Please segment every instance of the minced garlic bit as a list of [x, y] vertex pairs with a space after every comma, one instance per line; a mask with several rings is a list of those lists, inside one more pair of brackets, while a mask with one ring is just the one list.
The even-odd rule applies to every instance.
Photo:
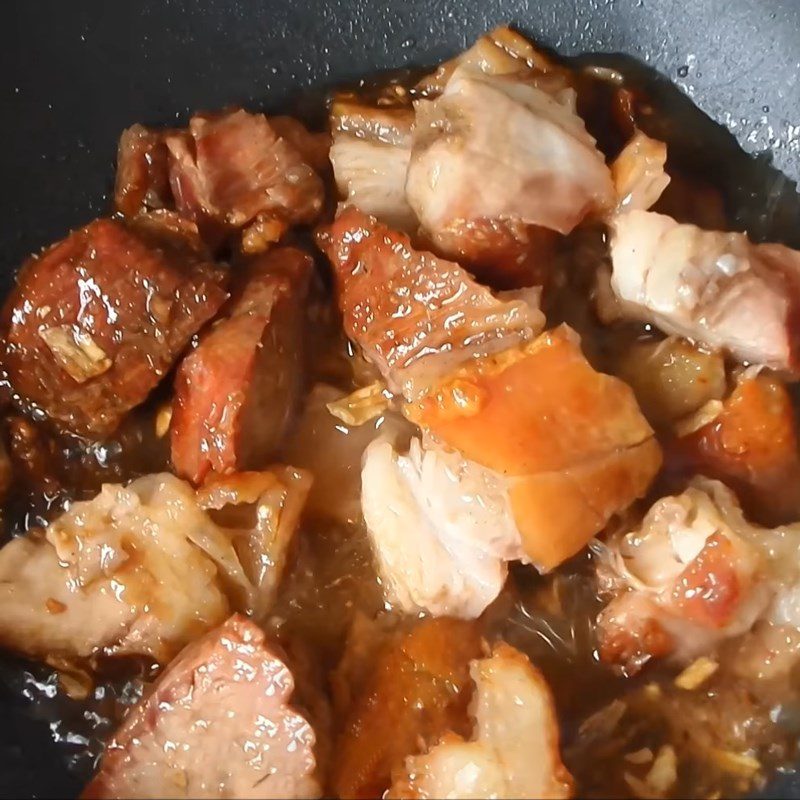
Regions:
[[659, 800], [667, 795], [677, 782], [677, 758], [674, 748], [670, 745], [664, 745], [660, 749], [650, 769], [643, 780], [630, 773], [624, 773], [623, 778], [635, 795], [643, 800]]
[[646, 783], [659, 793], [665, 794], [673, 787], [677, 780], [677, 757], [674, 748], [670, 745], [664, 745], [660, 749], [645, 779]]
[[651, 700], [655, 700], [660, 698], [662, 693], [661, 688], [658, 684], [650, 682], [646, 685], [643, 690], [644, 694], [646, 698]]
[[714, 748], [710, 751], [712, 759], [718, 768], [726, 772], [748, 778], [754, 777], [761, 769], [761, 764], [757, 758], [745, 753]]
[[158, 439], [163, 438], [169, 430], [172, 414], [172, 405], [170, 401], [162, 405], [157, 411], [155, 419], [155, 432]]
[[334, 416], [349, 425], [356, 426], [363, 424], [376, 417], [380, 416], [389, 406], [389, 398], [384, 385], [381, 381], [376, 381], [371, 384], [361, 388], [337, 400], [327, 404], [328, 411]]
[[708, 424], [714, 421], [722, 412], [724, 408], [723, 403], [717, 399], [713, 399], [708, 401], [696, 411], [688, 416], [682, 418], [675, 422], [673, 427], [677, 436], [682, 437], [688, 436]]
[[697, 689], [704, 683], [717, 671], [719, 665], [716, 661], [704, 656], [697, 659], [688, 666], [675, 678], [674, 683], [678, 688], [689, 691]]
[[82, 383], [107, 371], [113, 363], [105, 353], [95, 342], [89, 333], [73, 325], [62, 325], [56, 327], [44, 328], [39, 331], [40, 336], [51, 351], [57, 362], [75, 381]]
[[636, 765], [640, 765], [649, 763], [653, 761], [654, 755], [650, 748], [643, 748], [639, 750], [625, 754], [624, 759], [629, 763]]

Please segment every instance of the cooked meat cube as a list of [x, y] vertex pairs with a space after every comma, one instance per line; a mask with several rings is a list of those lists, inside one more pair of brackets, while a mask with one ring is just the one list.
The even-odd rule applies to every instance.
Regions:
[[678, 441], [678, 452], [688, 459], [690, 466], [699, 473], [722, 480], [735, 489], [746, 510], [771, 523], [783, 523], [800, 519], [800, 449], [794, 408], [785, 386], [776, 378], [766, 375], [742, 379], [707, 423]]
[[406, 410], [432, 440], [501, 475], [507, 482], [511, 506], [527, 558], [541, 571], [551, 570], [586, 546], [614, 515], [645, 494], [661, 463], [661, 451], [629, 388], [617, 379], [594, 371], [582, 354], [576, 334], [564, 325], [542, 335], [532, 343], [462, 368], [431, 389], [427, 396]]
[[715, 648], [720, 642], [748, 631], [759, 618], [800, 628], [797, 600], [798, 588], [797, 555], [800, 537], [797, 526], [772, 529], [760, 528], [747, 522], [732, 492], [717, 481], [697, 478], [683, 494], [662, 498], [649, 510], [639, 529], [611, 539], [606, 545], [599, 545], [601, 587], [615, 597], [598, 617], [602, 659], [632, 675], [652, 658], [668, 656], [686, 662]]
[[46, 529], [12, 540], [0, 552], [0, 642], [30, 656], [43, 657], [53, 654], [86, 657], [96, 652], [145, 654], [164, 661], [194, 637], [224, 620], [230, 611], [227, 598], [218, 585], [218, 569], [203, 544], [215, 542], [222, 552], [231, 551], [230, 543], [198, 507], [190, 487], [168, 474], [144, 477], [127, 486], [106, 485], [94, 500], [76, 503]]
[[143, 210], [169, 208], [172, 200], [169, 179], [168, 151], [165, 140], [170, 131], [149, 129], [139, 124], [135, 124], [122, 133], [118, 148], [116, 181], [115, 186], [115, 203], [116, 209], [127, 216], [133, 216]]
[[517, 270], [529, 252], [544, 244], [540, 228], [567, 234], [590, 213], [609, 209], [613, 204], [613, 186], [609, 170], [574, 108], [574, 92], [551, 94], [533, 78], [506, 75], [492, 76], [461, 66], [454, 71], [440, 98], [417, 101], [413, 148], [406, 183], [407, 199], [424, 229], [444, 254], [455, 258], [469, 256], [480, 267], [482, 249], [494, 266], [503, 267], [490, 257], [500, 237], [519, 250]]
[[[264, 215], [292, 224], [312, 222], [320, 212], [324, 198], [324, 187], [321, 179], [291, 140], [297, 141], [296, 130], [286, 139], [274, 128], [263, 114], [249, 114], [241, 109], [215, 116], [197, 115], [190, 120], [188, 131], [167, 135], [166, 141], [170, 154], [170, 180], [177, 211], [199, 222], [211, 221], [227, 228], [240, 228]], [[286, 131], [286, 123], [279, 123], [278, 128]]]
[[501, 301], [456, 264], [412, 248], [407, 237], [393, 231], [355, 209], [348, 207], [318, 240], [331, 262], [337, 280], [339, 305], [343, 315], [345, 331], [360, 347], [369, 361], [378, 368], [391, 389], [413, 397], [433, 381], [464, 363], [478, 357], [493, 353], [532, 338], [543, 328], [544, 320], [542, 313], [521, 300]]
[[289, 704], [294, 688], [293, 676], [279, 654], [266, 641], [262, 629], [236, 614], [219, 627], [185, 649], [156, 682], [148, 696], [130, 711], [107, 749], [96, 775], [84, 791], [83, 798], [224, 797], [249, 798], [319, 798], [321, 789], [315, 777], [314, 732], [305, 718]]
[[646, 211], [630, 211], [612, 220], [611, 250], [613, 265], [611, 284], [626, 316], [655, 324], [663, 330], [695, 340], [711, 348], [725, 351], [741, 361], [795, 373], [800, 368], [796, 319], [800, 286], [800, 252], [775, 244], [753, 245], [744, 234], [702, 230], [692, 225], [679, 224], [669, 217]]
[[227, 296], [221, 286], [222, 272], [190, 251], [179, 251], [172, 239], [163, 241], [150, 234], [146, 236], [118, 220], [100, 218], [26, 263], [7, 301], [3, 315], [5, 339], [2, 362], [10, 382], [21, 403], [42, 412], [63, 429], [98, 438], [111, 433], [130, 409], [144, 401], [195, 333], [217, 312]]
[[312, 259], [300, 250], [283, 247], [252, 260], [240, 291], [234, 295], [223, 317], [201, 340], [199, 345], [182, 362], [176, 375], [171, 430], [172, 461], [177, 474], [196, 483], [201, 483], [210, 471], [222, 474], [265, 466], [274, 453], [297, 403], [302, 382], [304, 306], [313, 265]]
[[[220, 622], [234, 609], [262, 613], [271, 601], [308, 487], [309, 477], [289, 469], [265, 473], [248, 473], [198, 498], [189, 485], [169, 474], [145, 476], [126, 486], [107, 484], [93, 500], [75, 503], [46, 529], [13, 540], [0, 550], [0, 643], [32, 657], [61, 656], [83, 658], [96, 654], [143, 654], [164, 663], [185, 644]], [[225, 517], [219, 525], [202, 508], [225, 510]], [[235, 519], [227, 506], [241, 506]]]
[[480, 630], [476, 623], [445, 618], [415, 621], [411, 630], [396, 635], [382, 648], [365, 676], [355, 686], [356, 696], [337, 743], [331, 786], [339, 798], [380, 798], [390, 785], [393, 771], [402, 767], [405, 758], [436, 742], [446, 731], [468, 734], [467, 708], [472, 690], [469, 672], [470, 661], [481, 654]]
[[507, 574], [507, 561], [525, 559], [520, 535], [513, 515], [507, 482], [503, 476], [463, 458], [458, 454], [435, 448], [423, 450], [418, 439], [413, 439], [407, 456], [398, 455], [389, 442], [377, 440], [366, 449], [362, 474], [362, 509], [387, 599], [395, 607], [407, 613], [427, 612], [431, 614], [470, 618], [477, 618], [502, 590]]
[[406, 175], [411, 152], [414, 115], [412, 108], [371, 107], [356, 100], [341, 98], [334, 101], [331, 108], [331, 123], [333, 138], [330, 156], [338, 189], [345, 202], [399, 230], [413, 233], [418, 226], [417, 220], [406, 199]]
[[495, 647], [491, 657], [473, 661], [469, 671], [476, 690], [470, 708], [475, 727], [469, 742], [454, 733], [446, 736], [426, 754], [413, 756], [407, 759], [402, 777], [397, 778], [387, 796], [395, 798], [548, 798], [570, 798], [573, 794], [573, 780], [560, 759], [558, 720], [553, 699], [545, 679], [523, 654], [502, 642]]
[[306, 163], [319, 173], [323, 173], [331, 168], [329, 153], [331, 146], [331, 135], [325, 132], [319, 133], [309, 131], [301, 121], [289, 116], [273, 116], [268, 119], [270, 125], [276, 134], [297, 150], [300, 155]]

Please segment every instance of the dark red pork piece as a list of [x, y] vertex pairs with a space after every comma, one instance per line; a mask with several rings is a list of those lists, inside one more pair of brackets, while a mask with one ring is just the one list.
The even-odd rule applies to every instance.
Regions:
[[302, 342], [303, 310], [313, 263], [310, 256], [295, 248], [280, 247], [254, 259], [241, 289], [229, 304], [225, 317], [212, 328], [194, 351], [185, 358], [176, 376], [171, 429], [172, 460], [176, 473], [196, 483], [202, 482], [209, 472], [222, 474], [264, 466], [281, 437], [295, 405], [302, 378]]
[[61, 429], [96, 438], [111, 434], [128, 411], [142, 402], [170, 368], [193, 335], [214, 315], [228, 296], [221, 285], [225, 274], [202, 256], [180, 231], [157, 224], [131, 226], [117, 219], [98, 219], [24, 264], [2, 314], [2, 365], [19, 404], [24, 408], [41, 411]]
[[132, 216], [143, 210], [167, 208], [171, 205], [172, 199], [169, 181], [169, 154], [164, 136], [173, 131], [149, 129], [137, 123], [122, 132], [118, 146], [117, 169], [115, 188], [115, 203], [116, 209], [127, 216]]
[[298, 137], [298, 124], [292, 126], [288, 136], [285, 122], [274, 127], [263, 114], [249, 114], [241, 109], [215, 116], [197, 115], [192, 118], [187, 130], [167, 135], [166, 142], [170, 155], [170, 181], [176, 209], [182, 214], [201, 223], [205, 221], [236, 229], [268, 219], [281, 221], [286, 225], [310, 223], [318, 216], [324, 202], [324, 186], [321, 178], [304, 157], [310, 150], [307, 139]]
[[160, 677], [149, 695], [130, 711], [107, 749], [94, 778], [85, 789], [82, 798], [228, 797], [243, 798], [313, 798], [321, 795], [316, 776], [315, 733], [306, 719], [289, 704], [295, 682], [282, 658], [265, 641], [264, 631], [243, 617], [235, 615], [224, 624], [185, 649]]

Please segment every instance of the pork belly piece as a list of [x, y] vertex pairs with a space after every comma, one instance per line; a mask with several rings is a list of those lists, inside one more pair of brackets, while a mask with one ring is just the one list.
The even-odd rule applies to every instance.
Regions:
[[425, 611], [436, 616], [446, 615], [470, 619], [478, 617], [499, 594], [506, 580], [508, 561], [525, 559], [520, 534], [513, 516], [507, 482], [502, 476], [454, 453], [436, 448], [423, 450], [418, 439], [413, 439], [407, 455], [399, 455], [388, 441], [375, 441], [366, 449], [362, 474], [362, 510], [387, 599], [394, 607], [411, 614]]
[[[424, 229], [443, 255], [470, 262], [470, 268], [486, 280], [499, 280], [505, 286], [525, 285], [526, 263], [531, 277], [546, 274], [555, 238], [545, 231], [567, 234], [590, 213], [603, 211], [614, 206], [614, 191], [609, 168], [574, 108], [574, 92], [552, 94], [532, 80], [510, 75], [489, 75], [462, 66], [455, 70], [438, 99], [417, 101], [413, 148], [406, 183], [407, 199]], [[509, 261], [512, 274], [504, 275], [504, 261]]]
[[251, 798], [317, 798], [322, 793], [315, 775], [315, 734], [305, 717], [290, 705], [295, 680], [280, 654], [265, 639], [264, 632], [249, 620], [235, 614], [219, 627], [186, 648], [166, 670], [147, 695], [128, 714], [106, 750], [97, 773], [83, 793], [83, 798], [222, 797]]
[[611, 518], [644, 494], [661, 465], [661, 450], [629, 387], [620, 380], [595, 371], [582, 354], [577, 335], [565, 325], [541, 335], [532, 343], [468, 365], [451, 374], [405, 411], [431, 440], [492, 471], [505, 481], [524, 554], [541, 572], [551, 570], [586, 546]]
[[142, 211], [168, 208], [173, 204], [169, 180], [169, 156], [165, 137], [175, 132], [168, 129], [161, 130], [148, 128], [139, 124], [135, 124], [122, 132], [118, 147], [114, 201], [116, 210], [127, 216], [133, 216]]
[[331, 168], [329, 153], [331, 146], [331, 135], [326, 132], [311, 132], [302, 122], [291, 116], [280, 115], [268, 117], [269, 123], [274, 132], [297, 151], [305, 162], [317, 172], [322, 174]]
[[725, 351], [738, 360], [796, 374], [798, 370], [798, 298], [800, 294], [800, 252], [775, 244], [752, 244], [744, 234], [703, 230], [656, 213], [635, 210], [616, 217], [611, 223], [612, 287], [625, 316], [654, 324], [663, 330], [693, 339], [713, 349]]
[[470, 661], [481, 656], [480, 628], [477, 623], [447, 618], [414, 621], [410, 629], [398, 632], [381, 647], [364, 670], [365, 653], [359, 653], [362, 668], [353, 688], [355, 695], [338, 738], [330, 784], [337, 797], [352, 798], [380, 798], [391, 783], [393, 771], [402, 768], [406, 757], [420, 752], [421, 748], [432, 745], [449, 730], [468, 735], [467, 708], [472, 691], [469, 670]]
[[417, 219], [406, 199], [406, 174], [411, 153], [414, 113], [411, 107], [387, 107], [371, 106], [355, 98], [344, 96], [333, 100], [330, 117], [333, 139], [330, 157], [338, 190], [345, 202], [399, 230], [413, 233], [418, 226]]
[[324, 188], [321, 178], [305, 159], [302, 151], [310, 152], [302, 139], [298, 150], [297, 126], [287, 135], [285, 119], [275, 129], [263, 114], [251, 114], [240, 109], [216, 115], [194, 115], [186, 131], [165, 136], [170, 156], [170, 182], [177, 211], [197, 221], [215, 223], [227, 229], [238, 229], [255, 222], [273, 220], [289, 225], [310, 223], [318, 216], [324, 200]]
[[710, 410], [709, 421], [677, 439], [676, 454], [686, 459], [691, 469], [707, 476], [721, 480], [735, 490], [746, 511], [771, 524], [791, 522], [800, 519], [800, 450], [795, 412], [787, 388], [774, 376], [764, 374], [753, 377], [743, 377], [728, 397]]
[[545, 320], [539, 309], [522, 300], [500, 300], [456, 264], [412, 248], [407, 237], [392, 230], [354, 208], [346, 208], [329, 229], [318, 235], [319, 243], [331, 262], [336, 279], [339, 305], [347, 335], [359, 345], [367, 359], [377, 367], [392, 390], [413, 397], [434, 381], [464, 363], [530, 339], [542, 329]]
[[265, 466], [273, 455], [296, 405], [302, 381], [304, 306], [313, 265], [311, 257], [296, 248], [281, 247], [255, 258], [249, 265], [241, 286], [224, 310], [224, 315], [201, 340], [199, 345], [183, 360], [176, 375], [170, 435], [172, 462], [177, 474], [195, 483], [201, 483], [210, 472], [222, 474]]
[[473, 661], [469, 671], [476, 690], [470, 708], [475, 725], [469, 741], [455, 734], [447, 735], [426, 754], [407, 758], [402, 776], [398, 777], [387, 796], [409, 800], [413, 798], [568, 798], [573, 796], [573, 780], [562, 762], [560, 753], [558, 720], [553, 699], [545, 679], [523, 654], [504, 642], [495, 647], [490, 657]]
[[[35, 658], [54, 656], [82, 659], [94, 655], [140, 654], [165, 662], [184, 645], [225, 619], [232, 609], [261, 613], [271, 601], [310, 481], [303, 473], [286, 468], [266, 473], [250, 473], [226, 479], [228, 483], [197, 498], [189, 485], [169, 474], [149, 475], [126, 486], [107, 484], [93, 500], [75, 503], [45, 530], [14, 539], [0, 550], [0, 644]], [[224, 528], [202, 509], [225, 509]]]
[[499, 26], [482, 36], [469, 48], [454, 58], [440, 64], [435, 71], [418, 82], [416, 91], [427, 97], [435, 97], [442, 93], [454, 72], [459, 67], [490, 75], [515, 75], [521, 78], [549, 83], [548, 89], [552, 95], [560, 89], [568, 90], [574, 82], [571, 71], [559, 64], [519, 33], [506, 26]]
[[601, 659], [632, 675], [653, 658], [668, 657], [684, 662], [709, 652], [726, 639], [745, 633], [760, 619], [781, 625], [800, 626], [797, 556], [800, 545], [800, 528], [796, 525], [769, 529], [752, 525], [745, 518], [732, 492], [723, 483], [697, 477], [683, 494], [660, 499], [652, 506], [637, 530], [612, 537], [605, 545], [598, 545], [600, 586], [614, 597], [598, 618]]
[[145, 231], [115, 219], [98, 219], [24, 264], [3, 310], [3, 367], [21, 405], [45, 414], [60, 428], [90, 437], [102, 437], [113, 432], [128, 411], [145, 400], [193, 336], [217, 311], [227, 296], [221, 285], [224, 273], [199, 255], [176, 230], [165, 235], [154, 226]]

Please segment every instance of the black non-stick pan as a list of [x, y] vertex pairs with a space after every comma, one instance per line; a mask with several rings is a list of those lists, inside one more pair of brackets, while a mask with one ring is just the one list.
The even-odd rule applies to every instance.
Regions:
[[[800, 175], [800, 3], [796, 0], [297, 0], [133, 0], [5, 0], [0, 7], [0, 286], [4, 290], [23, 257], [108, 209], [118, 132], [133, 122], [160, 124], [183, 122], [192, 110], [236, 104], [275, 109], [310, 91], [407, 64], [431, 64], [454, 53], [498, 22], [510, 22], [561, 53], [626, 54], [623, 62], [654, 86], [654, 92], [677, 109], [671, 138], [715, 174], [743, 211], [740, 222], [757, 238], [778, 238], [798, 244], [800, 220], [794, 182]], [[69, 761], [80, 753], [81, 743], [53, 744], [59, 721], [34, 717], [20, 694], [0, 685], [0, 797], [69, 797], [80, 791], [80, 770], [69, 769]], [[800, 781], [789, 775], [775, 779], [764, 794], [800, 798]], [[711, 118], [681, 126], [687, 95]], [[0, 670], [2, 680], [20, 666], [8, 662]], [[673, 83], [654, 81], [655, 70]]]

